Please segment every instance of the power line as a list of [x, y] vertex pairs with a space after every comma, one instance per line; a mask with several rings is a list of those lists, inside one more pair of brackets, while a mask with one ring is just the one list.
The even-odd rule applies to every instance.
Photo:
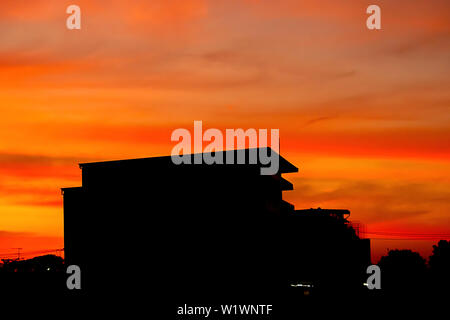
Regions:
[[366, 234], [385, 235], [389, 235], [396, 236], [394, 235], [405, 236], [423, 236], [442, 237], [450, 237], [450, 234], [448, 233], [411, 233], [391, 232], [386, 232], [375, 231], [371, 232], [361, 232]]
[[420, 241], [430, 241], [445, 240], [441, 238], [370, 238], [370, 240], [381, 240], [392, 241], [399, 240], [404, 241], [402, 240]]
[[386, 236], [386, 238], [370, 238], [376, 240], [428, 240], [433, 241], [450, 239], [450, 234], [436, 233], [414, 233], [392, 232], [374, 231], [372, 232], [361, 232], [364, 234], [369, 235], [382, 236]]
[[58, 254], [59, 253], [65, 250], [64, 249], [64, 248], [51, 249], [41, 250], [35, 251], [21, 252], [20, 251], [23, 248], [12, 248], [20, 250], [18, 252], [14, 253], [0, 253], [0, 257], [7, 257], [14, 256], [18, 255], [18, 259], [20, 259], [20, 256], [26, 256], [39, 254], [50, 253], [54, 252]]

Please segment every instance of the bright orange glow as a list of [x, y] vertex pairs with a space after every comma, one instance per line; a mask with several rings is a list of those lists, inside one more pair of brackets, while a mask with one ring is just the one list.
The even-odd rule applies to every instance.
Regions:
[[[328, 0], [241, 0], [219, 1], [196, 0], [108, 1], [76, 1], [82, 10], [82, 30], [70, 31], [65, 28], [65, 9], [72, 1], [5, 0], [0, 3], [1, 34], [0, 65], [0, 254], [21, 246], [26, 252], [62, 247], [63, 225], [61, 187], [80, 185], [81, 179], [77, 162], [151, 156], [169, 154], [173, 145], [170, 140], [171, 131], [181, 127], [192, 129], [194, 120], [201, 120], [207, 128], [280, 128], [282, 155], [300, 168], [300, 173], [285, 177], [294, 183], [294, 191], [286, 192], [285, 198], [300, 208], [349, 208], [352, 219], [365, 224], [368, 231], [450, 234], [450, 58], [450, 2], [438, 0], [396, 1], [377, 0], [382, 9], [382, 30], [373, 32], [365, 28], [365, 2]], [[428, 256], [435, 241], [375, 240], [372, 247], [374, 261], [389, 248], [411, 248]]]

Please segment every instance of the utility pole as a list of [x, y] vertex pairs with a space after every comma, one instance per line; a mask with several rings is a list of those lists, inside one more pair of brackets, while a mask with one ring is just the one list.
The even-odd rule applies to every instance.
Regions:
[[22, 248], [14, 248], [12, 249], [17, 249], [17, 256], [18, 254], [17, 260], [20, 260], [20, 250], [24, 249]]

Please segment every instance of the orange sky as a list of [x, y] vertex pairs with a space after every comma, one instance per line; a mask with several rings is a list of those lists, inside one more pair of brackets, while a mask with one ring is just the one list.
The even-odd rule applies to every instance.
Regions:
[[[0, 222], [0, 253], [13, 252], [13, 246], [29, 251], [62, 247], [62, 200], [59, 188], [81, 184], [78, 162], [169, 154], [174, 144], [170, 142], [171, 130], [182, 127], [191, 129], [195, 120], [203, 120], [204, 127], [233, 128], [280, 128], [282, 155], [300, 168], [299, 173], [287, 176], [296, 188], [284, 196], [298, 207], [349, 208], [353, 220], [365, 223], [367, 231], [450, 234], [450, 2], [446, 0], [376, 0], [370, 1], [350, 0], [229, 0], [225, 1], [205, 0], [99, 1], [2, 0], [0, 4]], [[375, 260], [389, 248], [412, 248], [428, 256], [435, 241], [397, 241], [375, 240], [372, 247]], [[366, 9], [369, 4], [378, 4], [382, 10], [382, 31], [370, 31], [365, 27]], [[66, 7], [74, 2], [82, 8], [82, 30], [66, 30]]]

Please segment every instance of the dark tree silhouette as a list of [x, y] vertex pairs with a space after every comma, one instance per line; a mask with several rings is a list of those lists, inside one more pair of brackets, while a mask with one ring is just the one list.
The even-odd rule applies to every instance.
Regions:
[[433, 245], [433, 252], [429, 259], [429, 263], [432, 282], [435, 287], [448, 288], [450, 281], [450, 241], [440, 240], [437, 245]]
[[44, 273], [53, 272], [63, 272], [64, 266], [64, 262], [62, 258], [54, 255], [46, 255], [40, 256], [25, 260], [9, 260], [11, 261], [4, 260], [3, 266], [0, 270], [0, 272], [46, 272]]
[[381, 258], [378, 265], [381, 267], [381, 287], [387, 292], [399, 292], [413, 294], [421, 292], [424, 288], [426, 281], [427, 268], [425, 259], [418, 253], [410, 250], [390, 250], [387, 255]]
[[11, 295], [18, 295], [22, 297], [25, 293], [32, 295], [36, 293], [43, 294], [49, 293], [60, 294], [65, 288], [65, 282], [66, 276], [64, 262], [63, 258], [53, 255], [44, 255], [25, 260], [13, 260], [9, 261], [5, 260], [3, 265], [0, 269], [0, 280], [2, 292], [7, 292]]

